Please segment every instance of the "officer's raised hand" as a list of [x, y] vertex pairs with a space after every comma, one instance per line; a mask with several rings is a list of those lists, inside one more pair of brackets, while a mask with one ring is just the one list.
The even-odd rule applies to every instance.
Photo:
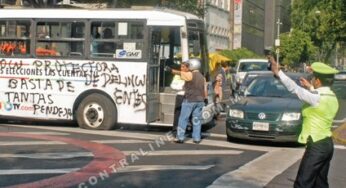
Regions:
[[307, 89], [311, 89], [309, 90], [313, 89], [313, 87], [311, 83], [306, 79], [302, 77], [300, 78], [299, 79], [301, 87], [302, 86], [306, 88]]
[[279, 70], [280, 70], [280, 66], [276, 61], [273, 56], [269, 56], [271, 57], [268, 57], [268, 59], [271, 64], [271, 71], [275, 74], [273, 75], [278, 76]]

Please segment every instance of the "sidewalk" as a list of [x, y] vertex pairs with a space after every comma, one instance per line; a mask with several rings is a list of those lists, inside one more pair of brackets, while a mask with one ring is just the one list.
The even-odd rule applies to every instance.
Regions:
[[335, 142], [336, 143], [346, 145], [346, 123], [343, 124], [338, 127], [338, 128], [333, 131], [333, 138]]

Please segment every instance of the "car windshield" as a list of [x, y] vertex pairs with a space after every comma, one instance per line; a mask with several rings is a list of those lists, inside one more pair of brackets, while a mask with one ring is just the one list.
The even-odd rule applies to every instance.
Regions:
[[267, 64], [269, 63], [265, 62], [241, 62], [241, 63], [239, 67], [239, 71], [241, 72], [258, 71], [264, 71], [268, 70], [267, 68]]
[[252, 74], [253, 73], [247, 73], [247, 74], [244, 79], [241, 85], [245, 87], [246, 87], [257, 77], [261, 75], [260, 73], [256, 73]]
[[248, 88], [246, 89], [245, 94], [247, 96], [267, 97], [278, 97], [289, 98], [296, 97], [295, 95], [289, 92], [286, 88], [279, 80], [274, 78], [275, 77], [269, 76], [271, 77], [258, 77], [253, 80], [250, 84]]

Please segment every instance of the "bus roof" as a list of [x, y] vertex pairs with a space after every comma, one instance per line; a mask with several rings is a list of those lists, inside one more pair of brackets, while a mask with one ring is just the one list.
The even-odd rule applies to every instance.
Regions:
[[187, 13], [166, 9], [137, 10], [129, 9], [107, 9], [101, 10], [79, 9], [60, 9], [1, 9], [0, 14], [0, 19], [21, 18], [40, 18], [75, 19], [85, 18], [102, 19], [146, 19], [148, 25], [155, 25], [178, 26], [182, 26], [186, 24], [186, 19], [201, 20], [201, 19], [194, 15]]

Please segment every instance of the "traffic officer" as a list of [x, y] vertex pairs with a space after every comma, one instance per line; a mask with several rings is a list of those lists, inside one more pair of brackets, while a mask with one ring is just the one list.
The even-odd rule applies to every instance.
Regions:
[[[311, 65], [311, 68], [313, 72], [313, 77], [310, 84], [302, 84], [310, 89], [309, 90], [299, 86], [281, 71], [278, 64], [273, 57], [270, 57], [271, 67], [272, 71], [276, 77], [280, 79], [281, 81], [290, 92], [296, 94], [304, 103], [302, 110], [303, 121], [302, 130], [297, 141], [306, 145], [306, 149], [300, 165], [294, 185], [295, 188], [304, 188], [329, 187], [328, 182], [328, 172], [334, 149], [331, 128], [334, 118], [338, 110], [338, 102], [334, 93], [330, 88], [333, 82], [334, 76], [339, 71], [321, 62], [316, 62]], [[305, 79], [300, 83], [308, 83]]]

